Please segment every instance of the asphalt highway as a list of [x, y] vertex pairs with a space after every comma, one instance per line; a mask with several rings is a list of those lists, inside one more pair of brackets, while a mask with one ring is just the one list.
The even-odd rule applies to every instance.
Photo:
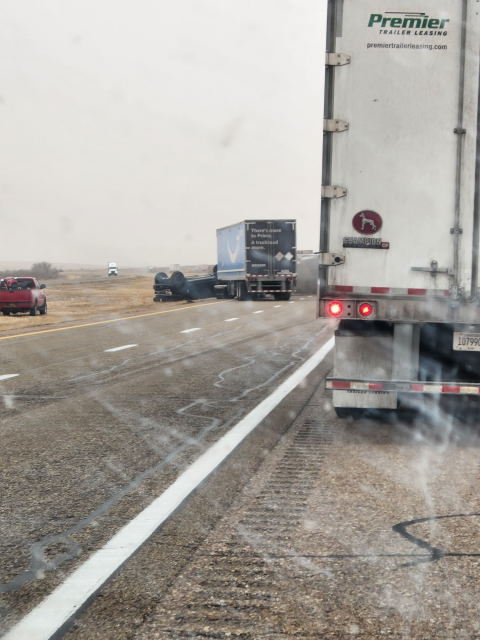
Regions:
[[[457, 400], [422, 399], [415, 418], [382, 415], [353, 422], [336, 418], [322, 380], [331, 367], [331, 353], [325, 356], [240, 445], [111, 578], [57, 635], [77, 640], [276, 640], [413, 639], [468, 640], [480, 638], [477, 608], [480, 559], [478, 536], [480, 518], [478, 405], [464, 406]], [[155, 314], [38, 333], [32, 332], [0, 340], [1, 442], [1, 632], [15, 627], [34, 606], [56, 596], [55, 588], [68, 582], [127, 523], [133, 523], [202, 457], [206, 455], [314, 358], [328, 346], [333, 327], [314, 319], [314, 300], [296, 297], [292, 303], [215, 301], [161, 306]]]
[[330, 327], [315, 320], [313, 300], [299, 297], [292, 302], [246, 302], [206, 300], [191, 304], [185, 303], [160, 305], [150, 314], [139, 314], [114, 321], [78, 324], [0, 336], [0, 430], [2, 445], [0, 452], [2, 508], [1, 519], [0, 630], [5, 631], [65, 579], [67, 575], [155, 498], [196, 458], [269, 393], [330, 336]]

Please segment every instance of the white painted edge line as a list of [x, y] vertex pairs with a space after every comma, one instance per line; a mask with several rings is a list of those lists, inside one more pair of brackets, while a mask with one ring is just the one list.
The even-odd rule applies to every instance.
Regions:
[[334, 345], [333, 336], [288, 378], [193, 463], [158, 497], [79, 567], [60, 585], [5, 635], [1, 640], [48, 640], [70, 621], [85, 603], [98, 592], [105, 583], [129, 558], [136, 550], [152, 536], [155, 532], [182, 503], [231, 453], [296, 386], [324, 360]]
[[138, 346], [138, 344], [127, 344], [129, 345], [125, 345], [108, 349], [105, 349], [104, 352], [115, 352], [127, 349], [133, 348]]
[[19, 374], [3, 374], [5, 375], [0, 375], [0, 381], [8, 379], [19, 376]]
[[233, 317], [231, 318], [225, 319], [224, 322], [232, 322], [240, 319], [237, 317]]
[[182, 333], [184, 334], [193, 332], [201, 330], [200, 328], [196, 327], [194, 328], [192, 328], [180, 331], [180, 333]]
[[256, 314], [262, 313], [265, 311], [263, 310], [258, 310], [251, 313]]

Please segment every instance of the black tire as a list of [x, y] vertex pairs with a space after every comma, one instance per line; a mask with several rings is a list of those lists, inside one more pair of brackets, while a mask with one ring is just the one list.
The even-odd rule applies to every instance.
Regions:
[[168, 275], [164, 272], [158, 272], [155, 276], [154, 278], [155, 282], [159, 282], [163, 280], [168, 279]]
[[288, 293], [283, 292], [281, 293], [274, 293], [274, 299], [277, 301], [286, 301], [290, 300], [291, 295], [292, 294], [288, 292]]
[[40, 315], [46, 315], [48, 312], [47, 302], [46, 300], [43, 306], [39, 307], [39, 311]]
[[2, 313], [4, 316], [8, 316], [10, 315], [10, 311], [6, 310], [3, 310]]
[[245, 282], [241, 281], [238, 281], [237, 284], [237, 296], [236, 296], [239, 301], [246, 301], [250, 299], [250, 297], [247, 291], [247, 287]]
[[170, 276], [170, 281], [172, 285], [172, 286], [175, 290], [180, 291], [184, 288], [186, 283], [186, 279], [183, 273], [179, 271], [174, 271]]
[[31, 307], [30, 311], [30, 315], [32, 316], [36, 316], [38, 311], [38, 309], [36, 305], [32, 307]]
[[337, 417], [341, 419], [349, 419], [356, 420], [362, 418], [365, 414], [365, 409], [349, 407], [334, 407]]

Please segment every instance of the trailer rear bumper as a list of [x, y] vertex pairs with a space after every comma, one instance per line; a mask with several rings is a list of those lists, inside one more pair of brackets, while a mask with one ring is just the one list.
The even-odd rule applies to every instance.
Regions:
[[366, 393], [375, 393], [379, 394], [388, 393], [399, 393], [432, 394], [438, 395], [442, 394], [453, 395], [480, 395], [480, 383], [450, 382], [428, 382], [416, 380], [412, 381], [398, 380], [365, 380], [336, 378], [330, 377], [326, 379], [326, 389], [336, 391], [349, 392], [353, 394]]

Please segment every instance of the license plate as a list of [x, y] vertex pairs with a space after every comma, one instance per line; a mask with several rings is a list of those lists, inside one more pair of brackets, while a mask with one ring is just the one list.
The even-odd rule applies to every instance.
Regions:
[[480, 351], [480, 333], [476, 333], [454, 332], [453, 337], [453, 350], [460, 351]]

